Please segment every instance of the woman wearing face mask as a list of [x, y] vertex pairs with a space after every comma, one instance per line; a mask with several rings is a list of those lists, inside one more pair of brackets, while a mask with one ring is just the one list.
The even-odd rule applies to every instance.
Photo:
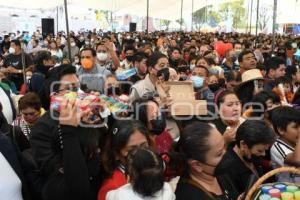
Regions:
[[146, 128], [141, 122], [134, 120], [121, 120], [116, 123], [111, 129], [106, 141], [106, 145], [102, 154], [102, 160], [103, 166], [107, 176], [99, 190], [98, 196], [98, 200], [105, 200], [108, 192], [116, 189], [128, 183], [125, 174], [125, 170], [126, 158], [129, 152], [135, 148], [140, 147], [148, 147], [152, 144], [150, 137]]
[[25, 72], [26, 78], [25, 76], [26, 80], [26, 84], [25, 82], [21, 87], [20, 92], [21, 95], [25, 95], [29, 90], [31, 82], [32, 74], [33, 76], [34, 68], [32, 67], [30, 67], [26, 69]]
[[57, 46], [57, 44], [55, 40], [52, 40], [50, 43], [50, 45], [48, 51], [52, 54], [50, 55], [58, 57], [58, 60], [61, 61], [63, 57], [63, 53], [61, 49]]
[[235, 93], [231, 91], [227, 90], [223, 90], [218, 92], [215, 95], [215, 103], [217, 106], [217, 112], [213, 114], [215, 114], [216, 119], [212, 121], [212, 122], [223, 136], [226, 143], [228, 144], [234, 141], [235, 141], [236, 133], [237, 128], [244, 122], [244, 118], [241, 117], [242, 107], [240, 101]]
[[29, 139], [31, 135], [31, 129], [32, 127], [36, 122], [45, 112], [45, 111], [41, 106], [41, 102], [39, 97], [34, 93], [27, 93], [25, 96], [21, 97], [18, 103], [19, 110], [21, 115], [14, 120], [13, 125], [21, 128], [21, 129], [25, 136]]
[[33, 74], [31, 78], [30, 84], [28, 89], [33, 92], [40, 93], [38, 92], [42, 89], [43, 85], [45, 79], [48, 74], [49, 69], [53, 67], [54, 64], [50, 53], [46, 51], [42, 51], [38, 53], [38, 54], [35, 61], [35, 69]]
[[124, 94], [121, 88], [116, 76], [114, 75], [108, 75], [106, 78], [104, 89], [105, 89], [105, 93], [107, 96], [111, 96], [115, 98], [117, 98], [125, 102], [128, 102], [128, 95]]
[[168, 58], [164, 54], [158, 53], [153, 53], [148, 59], [146, 63], [149, 72], [144, 79], [138, 82], [132, 86], [130, 96], [129, 95], [130, 102], [132, 102], [139, 99], [150, 96], [155, 96], [153, 95], [158, 94], [157, 87], [159, 83], [162, 83], [169, 80], [170, 74], [168, 66], [169, 64]]
[[224, 140], [218, 130], [209, 124], [201, 122], [194, 122], [184, 128], [180, 138], [175, 148], [173, 155], [179, 154], [177, 155], [183, 158], [185, 169], [185, 173], [181, 176], [175, 192], [177, 200], [184, 200], [188, 198], [190, 200], [215, 200], [219, 199], [226, 200], [235, 200], [239, 196], [227, 175], [217, 175], [216, 173], [218, 168], [225, 153]]
[[266, 155], [266, 151], [270, 149], [271, 146], [275, 140], [275, 135], [272, 129], [266, 125], [263, 121], [259, 120], [247, 120], [237, 129], [236, 138], [236, 145], [232, 149], [228, 149], [221, 162], [218, 172], [222, 173], [226, 173], [230, 178], [240, 194], [244, 192], [248, 183], [250, 176], [253, 175], [257, 178], [263, 175], [264, 171], [262, 167], [262, 158]]
[[158, 102], [154, 99], [152, 98], [148, 98], [150, 99], [140, 100], [133, 103], [135, 111], [135, 118], [140, 120], [147, 128], [149, 132], [153, 138], [155, 142], [156, 150], [160, 153], [164, 153], [168, 152], [173, 142], [173, 140], [169, 132], [166, 128], [166, 113], [165, 113], [160, 110], [160, 106]]
[[[79, 48], [78, 48], [74, 37], [70, 37], [71, 54], [71, 62], [73, 62], [76, 54], [77, 56], [79, 52]], [[63, 50], [64, 57], [65, 57], [69, 58], [69, 54], [68, 45], [64, 47]]]

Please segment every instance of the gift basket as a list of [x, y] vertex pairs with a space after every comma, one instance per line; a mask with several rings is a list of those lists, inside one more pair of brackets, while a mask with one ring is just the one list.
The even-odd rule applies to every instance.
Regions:
[[279, 173], [284, 173], [288, 172], [290, 173], [299, 175], [300, 174], [300, 170], [296, 168], [292, 167], [283, 167], [281, 168], [275, 169], [269, 172], [256, 181], [256, 182], [250, 189], [246, 195], [245, 200], [300, 200], [300, 182], [298, 185], [293, 183], [275, 183], [263, 184], [266, 180], [275, 175]]

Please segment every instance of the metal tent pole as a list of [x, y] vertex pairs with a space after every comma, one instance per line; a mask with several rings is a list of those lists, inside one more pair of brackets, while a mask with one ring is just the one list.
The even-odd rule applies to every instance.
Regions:
[[192, 0], [192, 11], [191, 15], [192, 13], [191, 27], [191, 31], [193, 31], [193, 26], [194, 18], [193, 14], [194, 10], [194, 0]]
[[149, 31], [149, 0], [147, 0], [147, 11], [146, 24], [146, 32], [148, 35]]
[[69, 59], [71, 62], [71, 48], [70, 41], [69, 26], [68, 15], [67, 0], [64, 0], [65, 16], [66, 24], [67, 38], [67, 42], [69, 55]]
[[182, 31], [183, 15], [183, 0], [181, 0], [181, 11], [180, 24], [180, 31]]
[[252, 26], [252, 20], [253, 6], [253, 0], [251, 0], [251, 6], [250, 10], [251, 8], [250, 13], [250, 34], [253, 32], [251, 31], [252, 29], [251, 30]]
[[274, 54], [275, 45], [275, 41], [276, 39], [275, 35], [276, 29], [275, 31], [276, 27], [276, 23], [277, 11], [277, 0], [274, 0], [273, 16], [273, 26], [272, 35], [273, 33], [272, 37], [273, 35], [272, 42], [272, 54]]
[[261, 0], [257, 0], [257, 6], [256, 21], [256, 35], [255, 44], [255, 48], [257, 46], [258, 38], [258, 28], [259, 14], [259, 1]]

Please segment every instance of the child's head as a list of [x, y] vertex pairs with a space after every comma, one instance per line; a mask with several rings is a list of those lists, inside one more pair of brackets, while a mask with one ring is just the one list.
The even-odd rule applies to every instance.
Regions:
[[279, 90], [282, 87], [284, 91], [285, 95], [291, 92], [292, 90], [292, 81], [288, 78], [284, 76], [277, 78], [275, 81], [276, 86]]
[[130, 182], [133, 188], [133, 190], [144, 197], [152, 197], [154, 194], [162, 189], [164, 184], [164, 166], [161, 158], [151, 150], [144, 148], [136, 148], [129, 153], [127, 159], [127, 173], [129, 176]]
[[279, 134], [280, 138], [281, 138], [294, 145], [295, 146], [300, 133], [300, 112], [297, 110], [291, 107], [285, 106], [281, 106], [279, 107], [274, 109], [272, 112], [271, 120], [275, 131]]

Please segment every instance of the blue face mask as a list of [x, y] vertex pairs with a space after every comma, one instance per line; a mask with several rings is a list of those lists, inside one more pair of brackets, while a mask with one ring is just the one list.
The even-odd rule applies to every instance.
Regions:
[[193, 76], [190, 78], [193, 82], [194, 88], [196, 88], [197, 89], [202, 87], [203, 85], [204, 79], [201, 77], [197, 76]]

